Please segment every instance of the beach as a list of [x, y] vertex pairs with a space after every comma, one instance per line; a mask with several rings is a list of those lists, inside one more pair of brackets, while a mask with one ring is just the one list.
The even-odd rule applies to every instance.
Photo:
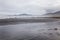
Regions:
[[52, 18], [35, 18], [31, 19], [33, 18], [28, 19], [24, 18], [21, 19], [20, 17], [20, 19], [16, 18], [11, 18], [7, 19], [1, 19], [0, 22], [0, 40], [60, 40], [60, 19]]

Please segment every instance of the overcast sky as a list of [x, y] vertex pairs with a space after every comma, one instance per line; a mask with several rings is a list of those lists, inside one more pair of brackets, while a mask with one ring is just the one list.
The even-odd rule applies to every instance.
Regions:
[[46, 11], [49, 10], [60, 10], [60, 0], [0, 0], [0, 15], [12, 15], [25, 13], [35, 15], [42, 15], [48, 12]]

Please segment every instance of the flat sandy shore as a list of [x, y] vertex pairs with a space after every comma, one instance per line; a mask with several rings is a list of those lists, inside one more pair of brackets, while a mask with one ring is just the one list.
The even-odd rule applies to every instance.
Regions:
[[32, 18], [28, 19], [22, 18], [11, 18], [7, 19], [9, 18], [4, 19], [0, 19], [0, 25], [5, 25], [10, 24], [23, 23], [34, 23], [41, 22], [39, 23], [44, 22], [52, 22], [60, 20], [59, 18], [53, 18], [45, 17], [47, 18], [40, 17], [42, 18]]
[[60, 19], [58, 18], [35, 18], [31, 19], [33, 18], [28, 19], [22, 18], [18, 19], [20, 18], [10, 18], [8, 19], [0, 19], [0, 40], [60, 40]]

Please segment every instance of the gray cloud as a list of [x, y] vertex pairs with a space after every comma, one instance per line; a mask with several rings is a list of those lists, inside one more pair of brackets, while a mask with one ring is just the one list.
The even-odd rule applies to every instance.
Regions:
[[55, 10], [53, 11], [58, 10], [60, 10], [60, 0], [0, 0], [0, 15], [12, 15], [17, 14], [26, 13], [34, 15], [41, 15], [47, 13], [47, 10]]

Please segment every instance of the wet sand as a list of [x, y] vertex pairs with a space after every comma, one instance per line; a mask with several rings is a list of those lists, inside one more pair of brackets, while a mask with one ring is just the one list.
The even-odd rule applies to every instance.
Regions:
[[60, 40], [60, 19], [50, 18], [44, 18], [46, 19], [42, 18], [40, 19], [1, 19], [0, 22], [0, 40]]
[[40, 17], [42, 18], [32, 18], [28, 19], [22, 18], [11, 18], [7, 19], [9, 18], [4, 19], [0, 19], [0, 25], [6, 25], [10, 24], [8, 25], [13, 24], [17, 24], [20, 23], [18, 24], [23, 23], [37, 23], [41, 22], [39, 23], [44, 22], [52, 22], [60, 20], [59, 18], [55, 19], [57, 18], [51, 18], [45, 17], [47, 18]]

